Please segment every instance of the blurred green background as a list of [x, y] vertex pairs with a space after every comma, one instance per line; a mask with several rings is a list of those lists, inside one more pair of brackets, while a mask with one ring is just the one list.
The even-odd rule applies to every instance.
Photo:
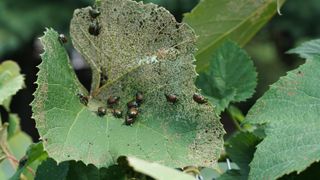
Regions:
[[[69, 24], [74, 9], [87, 6], [92, 4], [92, 0], [2, 0], [0, 2], [0, 62], [9, 59], [16, 61], [21, 66], [22, 72], [26, 77], [26, 88], [21, 91], [15, 96], [11, 105], [11, 111], [20, 115], [23, 130], [29, 133], [37, 142], [38, 136], [34, 122], [31, 118], [31, 108], [29, 105], [33, 98], [32, 94], [37, 86], [33, 83], [36, 81], [37, 66], [40, 62], [39, 54], [41, 53], [41, 47], [37, 38], [42, 35], [46, 27], [51, 27], [60, 32], [68, 36]], [[259, 74], [258, 79], [258, 86], [256, 94], [248, 102], [236, 104], [245, 114], [259, 97], [267, 90], [269, 85], [276, 81], [289, 70], [295, 68], [304, 62], [295, 56], [286, 54], [285, 52], [300, 43], [307, 40], [317, 38], [320, 34], [320, 24], [316, 22], [320, 17], [320, 5], [319, 0], [310, 0], [306, 1], [298, 0], [288, 0], [281, 10], [282, 16], [276, 15], [268, 25], [261, 30], [255, 37], [245, 48], [251, 56], [255, 63]], [[165, 7], [175, 16], [178, 21], [181, 21], [184, 13], [188, 12], [197, 4], [199, 0], [143, 0], [146, 2], [152, 2]], [[75, 52], [70, 43], [68, 43], [67, 48], [78, 75], [83, 84], [88, 88], [90, 83], [90, 71], [82, 62], [80, 56]], [[222, 120], [228, 132], [233, 131], [233, 126], [226, 113], [223, 113]], [[4, 110], [0, 108], [2, 119], [6, 120], [8, 116]]]

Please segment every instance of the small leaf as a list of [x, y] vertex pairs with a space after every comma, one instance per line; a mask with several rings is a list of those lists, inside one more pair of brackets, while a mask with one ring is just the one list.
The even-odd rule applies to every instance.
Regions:
[[231, 136], [227, 141], [225, 147], [226, 145], [226, 151], [231, 160], [238, 165], [240, 169], [238, 170], [233, 169], [232, 171], [228, 171], [217, 179], [241, 179], [245, 180], [248, 179], [249, 171], [249, 164], [251, 161], [253, 157], [253, 155], [255, 151], [255, 147], [260, 141], [260, 139], [254, 135], [250, 133], [246, 132], [240, 132]]
[[8, 133], [8, 137], [9, 139], [16, 134], [20, 132], [21, 132], [20, 123], [20, 119], [18, 115], [16, 114], [9, 114], [9, 120]]
[[10, 105], [12, 98], [12, 96], [11, 96], [7, 98], [3, 101], [2, 105], [8, 113], [9, 111], [10, 113]]
[[[81, 103], [77, 93], [88, 94], [78, 80], [69, 62], [67, 54], [58, 39], [58, 34], [52, 30], [47, 30], [41, 40], [46, 51], [42, 56], [43, 61], [40, 65], [37, 82], [38, 86], [32, 106], [39, 133], [44, 142], [44, 146], [50, 156], [59, 162], [69, 160], [80, 160], [87, 164], [91, 163], [99, 167], [107, 167], [114, 164], [114, 160], [123, 155], [132, 155], [145, 159], [165, 164], [172, 167], [181, 167], [191, 164], [202, 166], [213, 166], [218, 158], [222, 148], [224, 131], [213, 108], [210, 104], [199, 104], [192, 100], [193, 94], [200, 91], [193, 85], [196, 77], [193, 54], [195, 36], [192, 30], [186, 25], [177, 23], [172, 15], [164, 9], [152, 4], [143, 4], [128, 0], [103, 0], [99, 9], [101, 13], [97, 21], [101, 27], [98, 37], [87, 32], [92, 20], [89, 14], [90, 7], [76, 10], [71, 25], [71, 33], [73, 43], [91, 65], [93, 80], [88, 106]], [[107, 108], [106, 115], [102, 117], [97, 114], [98, 107], [106, 107], [109, 96], [119, 96], [121, 101], [114, 107], [122, 110], [125, 115], [128, 111], [127, 103], [134, 100], [136, 92], [143, 92], [144, 100], [139, 109], [139, 114], [134, 124], [130, 126], [124, 125], [125, 117], [117, 118], [112, 115], [112, 108]], [[179, 99], [177, 103], [168, 102], [164, 94], [175, 94]], [[100, 82], [100, 76], [105, 79]]]
[[230, 105], [227, 109], [228, 113], [232, 119], [238, 121], [238, 122], [242, 122], [245, 118], [245, 117], [242, 111], [238, 108], [236, 106]]
[[253, 160], [250, 165], [251, 168], [249, 176], [250, 179], [275, 179], [289, 173], [294, 171], [301, 172], [311, 164], [320, 160], [320, 125], [319, 121], [320, 113], [319, 106], [320, 93], [319, 95], [320, 83], [319, 79], [320, 75], [320, 57], [317, 56], [309, 60], [303, 65], [297, 69], [289, 72], [287, 75], [271, 86], [270, 90], [267, 91], [263, 97], [259, 99], [249, 112], [246, 118], [245, 122], [254, 125], [264, 125], [266, 136], [262, 142], [257, 147]]
[[[199, 37], [197, 44], [198, 51], [196, 55], [197, 62], [196, 63], [198, 73], [209, 68], [209, 63], [211, 60], [212, 52], [227, 39], [230, 39], [243, 46], [263, 27], [277, 11], [277, 4], [276, 0], [261, 0], [257, 1], [245, 0], [240, 1], [228, 0], [202, 0], [192, 11], [191, 13], [185, 15], [184, 21], [191, 26]], [[280, 0], [279, 4], [283, 4], [285, 0]]]
[[64, 162], [57, 164], [53, 159], [49, 158], [41, 164], [37, 170], [35, 179], [45, 179], [49, 180], [62, 179], [94, 179], [98, 180], [111, 179], [121, 180], [140, 179], [145, 179], [139, 177], [145, 177], [147, 176], [159, 180], [173, 179], [176, 180], [194, 180], [195, 178], [189, 175], [168, 167], [163, 166], [159, 164], [154, 163], [150, 163], [136, 158], [130, 157], [122, 157], [119, 159], [121, 163], [120, 165], [113, 165], [107, 168], [102, 168], [98, 169], [91, 164], [87, 166], [81, 162], [69, 161]]
[[217, 49], [215, 53], [212, 57], [209, 65], [209, 69], [200, 73], [198, 78], [196, 82], [197, 86], [203, 90], [203, 92], [214, 105], [216, 105], [216, 109], [217, 113], [221, 112], [232, 102], [238, 102], [243, 101], [252, 96], [256, 87], [257, 83], [257, 75], [252, 61], [246, 52], [239, 47], [235, 43], [228, 41]]
[[179, 170], [172, 169], [168, 167], [160, 165], [161, 164], [147, 162], [143, 160], [138, 159], [134, 157], [128, 157], [126, 158], [128, 165], [128, 166], [132, 167], [135, 171], [142, 173], [151, 177], [158, 180], [165, 180], [169, 179], [180, 180], [193, 180], [196, 179], [192, 176], [178, 171]]
[[249, 164], [251, 161], [253, 157], [253, 155], [255, 151], [255, 146], [261, 141], [259, 138], [252, 134], [247, 132], [240, 132], [233, 135], [227, 140], [226, 145], [226, 152], [233, 162], [237, 164], [243, 173], [248, 174], [249, 170]]
[[[15, 62], [11, 61], [4, 61], [4, 62], [0, 64], [0, 105], [4, 105], [4, 102], [13, 95], [17, 93], [16, 92], [22, 88], [24, 84], [24, 78], [20, 73], [20, 69], [18, 65]], [[8, 104], [7, 101], [6, 104]]]
[[230, 166], [232, 170], [234, 170], [238, 171], [239, 169], [239, 168], [235, 163], [231, 162], [229, 164], [226, 162], [218, 162], [217, 166], [213, 168], [203, 168], [200, 173], [203, 178], [203, 179], [207, 180], [217, 179], [221, 177], [223, 175], [227, 173], [227, 171], [231, 171], [229, 170], [229, 166]]
[[49, 180], [66, 179], [67, 174], [69, 169], [69, 162], [63, 162], [58, 165], [57, 164], [53, 159], [49, 158], [47, 160], [43, 161], [41, 165], [38, 168], [36, 173], [35, 180], [42, 180], [44, 179]]
[[117, 165], [113, 165], [107, 168], [98, 169], [91, 164], [87, 166], [80, 161], [79, 162], [71, 161], [67, 161], [57, 164], [57, 162], [51, 158], [46, 159], [48, 160], [43, 161], [41, 165], [38, 168], [36, 173], [35, 180], [55, 180], [60, 179], [75, 180], [79, 179], [98, 180], [127, 180], [125, 173], [126, 172]]
[[316, 39], [318, 40], [314, 40], [303, 43], [302, 45], [296, 48], [289, 51], [288, 52], [288, 53], [293, 54], [299, 54], [302, 58], [309, 59], [315, 56], [320, 56], [320, 39]]
[[74, 179], [87, 179], [106, 180], [111, 179], [118, 180], [122, 180], [127, 179], [126, 176], [126, 172], [123, 168], [122, 170], [118, 165], [114, 165], [107, 167], [109, 168], [101, 168], [99, 169], [94, 166], [91, 164], [87, 166], [81, 162], [70, 161], [69, 164], [69, 169], [67, 177], [67, 179], [73, 180]]
[[246, 180], [246, 177], [242, 175], [240, 170], [231, 169], [231, 170], [226, 171], [226, 172], [217, 178], [217, 180]]

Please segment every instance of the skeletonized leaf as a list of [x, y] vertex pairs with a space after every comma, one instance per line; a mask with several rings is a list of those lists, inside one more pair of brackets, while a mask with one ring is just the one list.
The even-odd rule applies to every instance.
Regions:
[[319, 119], [320, 115], [320, 96], [319, 91], [320, 87], [320, 83], [319, 79], [320, 75], [320, 57], [315, 57], [310, 59], [303, 65], [297, 69], [290, 72], [287, 75], [271, 86], [270, 90], [266, 92], [264, 96], [260, 98], [247, 115], [245, 122], [256, 125], [264, 125], [266, 136], [262, 142], [257, 147], [253, 160], [250, 164], [251, 170], [250, 169], [249, 179], [275, 179], [289, 173], [294, 171], [301, 172], [311, 164], [320, 160], [320, 135], [319, 131], [320, 127]]
[[[99, 167], [112, 165], [117, 157], [124, 155], [130, 155], [176, 167], [192, 164], [203, 166], [212, 166], [219, 156], [222, 144], [222, 136], [224, 132], [211, 104], [199, 104], [192, 100], [193, 93], [200, 91], [193, 85], [196, 74], [193, 63], [193, 58], [195, 34], [187, 25], [177, 23], [169, 12], [152, 4], [145, 5], [129, 0], [103, 0], [99, 8], [101, 15], [94, 19], [89, 16], [89, 8], [79, 9], [75, 11], [71, 26], [72, 41], [75, 46], [91, 65], [93, 76], [91, 95], [87, 106], [81, 103], [76, 93], [87, 94], [77, 79], [68, 61], [67, 54], [58, 39], [58, 34], [52, 30], [48, 30], [41, 39], [45, 49], [37, 79], [38, 88], [35, 94], [35, 99], [32, 104], [34, 115], [41, 138], [44, 139], [44, 146], [50, 156], [59, 162], [67, 160], [81, 160], [86, 164], [91, 163]], [[126, 114], [128, 102], [134, 99], [137, 92], [143, 92], [144, 100], [139, 109], [139, 115], [132, 127], [124, 125], [124, 117], [116, 118], [111, 114], [112, 109], [107, 108], [107, 115], [101, 118], [96, 114], [99, 106], [105, 107], [109, 96], [120, 96], [120, 102], [115, 106]], [[88, 32], [88, 28], [92, 22], [98, 23], [101, 28], [99, 36], [93, 36]], [[175, 94], [179, 100], [174, 104], [166, 101], [165, 94]], [[104, 85], [99, 82], [101, 74], [108, 79]]]

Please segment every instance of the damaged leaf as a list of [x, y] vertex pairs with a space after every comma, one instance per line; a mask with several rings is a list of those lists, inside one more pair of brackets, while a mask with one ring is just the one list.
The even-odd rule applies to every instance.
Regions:
[[[71, 23], [71, 31], [72, 41], [74, 45], [90, 65], [92, 70], [93, 80], [90, 93], [87, 92], [79, 82], [69, 62], [67, 54], [58, 39], [58, 33], [52, 30], [47, 30], [41, 41], [46, 51], [42, 56], [43, 61], [40, 66], [37, 82], [38, 86], [32, 106], [39, 133], [44, 142], [44, 147], [50, 156], [59, 162], [67, 160], [80, 160], [87, 164], [91, 163], [99, 167], [115, 164], [115, 159], [122, 155], [129, 155], [175, 167], [181, 167], [192, 164], [202, 166], [213, 166], [218, 158], [223, 144], [223, 138], [224, 131], [213, 108], [210, 104], [198, 104], [192, 98], [193, 94], [199, 92], [194, 83], [196, 77], [193, 54], [195, 50], [195, 33], [185, 24], [179, 24], [168, 11], [153, 4], [146, 5], [129, 0], [102, 0], [98, 8], [101, 14], [94, 18], [89, 13], [90, 7], [76, 10]], [[137, 92], [143, 93], [143, 101], [138, 109], [138, 114], [131, 127], [124, 124], [125, 118], [128, 111], [127, 103], [134, 100]], [[178, 102], [172, 103], [167, 101], [165, 94], [175, 94], [178, 98]], [[110, 96], [121, 97], [118, 102], [108, 106], [107, 103]], [[123, 118], [117, 118], [112, 115], [113, 109], [120, 109], [123, 113]], [[107, 108], [106, 115], [96, 113], [99, 107]], [[99, 28], [98, 32], [92, 33], [92, 23]], [[83, 103], [83, 98], [88, 96], [88, 104]], [[80, 100], [78, 94], [82, 94]]]

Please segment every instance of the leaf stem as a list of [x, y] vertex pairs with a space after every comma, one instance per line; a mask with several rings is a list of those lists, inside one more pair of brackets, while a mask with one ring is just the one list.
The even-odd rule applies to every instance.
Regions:
[[241, 111], [241, 110], [234, 106], [230, 105], [227, 109], [227, 111], [229, 115], [233, 122], [233, 123], [237, 129], [237, 130], [241, 131], [245, 130], [240, 126], [241, 121], [242, 123], [244, 119], [244, 116]]
[[233, 118], [231, 118], [233, 123], [235, 126], [237, 130], [242, 131], [243, 130], [237, 120]]
[[[16, 170], [17, 166], [18, 168], [19, 162], [14, 156], [8, 154], [7, 157], [9, 161], [13, 163], [13, 165], [12, 163], [13, 167], [15, 167]], [[31, 167], [28, 166], [26, 167], [29, 172], [34, 176], [35, 176], [35, 173]]]
[[4, 153], [8, 159], [11, 165], [14, 169], [17, 169], [17, 163], [14, 162], [17, 161], [15, 157], [12, 156], [9, 150], [6, 145], [1, 143], [1, 148]]

